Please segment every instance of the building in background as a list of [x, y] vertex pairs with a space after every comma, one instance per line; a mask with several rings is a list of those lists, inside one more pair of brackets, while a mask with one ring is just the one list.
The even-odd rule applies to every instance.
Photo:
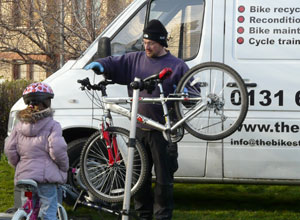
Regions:
[[61, 67], [68, 59], [76, 59], [97, 37], [103, 30], [132, 0], [13, 0], [0, 0], [0, 79], [11, 80], [24, 79], [36, 81], [41, 81]]

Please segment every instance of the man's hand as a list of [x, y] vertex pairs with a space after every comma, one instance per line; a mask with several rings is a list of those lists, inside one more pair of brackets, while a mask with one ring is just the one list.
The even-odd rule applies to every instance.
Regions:
[[99, 75], [103, 73], [104, 72], [104, 68], [101, 63], [97, 62], [92, 62], [83, 68], [86, 70], [88, 70], [92, 69], [95, 73]]

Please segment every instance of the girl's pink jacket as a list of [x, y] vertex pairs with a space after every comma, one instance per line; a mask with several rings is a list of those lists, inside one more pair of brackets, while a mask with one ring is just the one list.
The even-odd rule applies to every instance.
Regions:
[[15, 175], [15, 182], [21, 179], [32, 179], [40, 183], [57, 183], [62, 184], [66, 182], [69, 163], [67, 152], [67, 145], [62, 135], [62, 130], [60, 124], [52, 118], [52, 113], [51, 109], [45, 109], [51, 112], [50, 113], [44, 110], [40, 116], [38, 121], [34, 123], [30, 123], [21, 120], [16, 126], [7, 140], [5, 144], [5, 153], [8, 158], [8, 161], [16, 168]]

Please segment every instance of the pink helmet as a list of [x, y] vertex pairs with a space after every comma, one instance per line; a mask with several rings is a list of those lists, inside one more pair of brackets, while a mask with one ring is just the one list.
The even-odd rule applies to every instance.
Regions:
[[26, 87], [26, 88], [23, 93], [23, 97], [25, 104], [30, 105], [28, 104], [32, 104], [45, 103], [46, 100], [49, 100], [53, 98], [54, 96], [53, 90], [52, 89], [48, 84], [40, 82], [36, 83], [33, 83]]

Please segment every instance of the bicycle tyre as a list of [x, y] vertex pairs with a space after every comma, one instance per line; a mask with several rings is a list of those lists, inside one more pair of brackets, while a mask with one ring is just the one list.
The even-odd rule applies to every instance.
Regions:
[[24, 210], [20, 209], [18, 209], [14, 214], [12, 218], [12, 220], [21, 220], [26, 219], [27, 215], [27, 214]]
[[[84, 183], [90, 193], [91, 192], [96, 198], [109, 203], [117, 203], [123, 201], [124, 197], [127, 153], [129, 136], [129, 131], [125, 129], [117, 127], [110, 127], [106, 130], [110, 133], [110, 136], [115, 135], [117, 136], [118, 148], [118, 155], [120, 155], [120, 161], [110, 166], [108, 157], [107, 148], [101, 136], [101, 132], [99, 131], [95, 132], [88, 140], [85, 145], [81, 154], [80, 161], [80, 174]], [[148, 160], [145, 149], [142, 146], [138, 140], [136, 140], [136, 145], [134, 155], [134, 160], [132, 180], [131, 195], [132, 196], [141, 188], [145, 181], [146, 174], [148, 171]]]
[[60, 220], [68, 220], [68, 216], [66, 211], [64, 207], [59, 203], [58, 202], [57, 213], [57, 219]]
[[[185, 94], [186, 98], [185, 101], [176, 101], [175, 106], [176, 114], [179, 120], [185, 117], [190, 112], [198, 107], [203, 106], [203, 111], [191, 117], [183, 123], [184, 128], [195, 137], [206, 140], [216, 140], [223, 139], [234, 133], [244, 120], [248, 111], [248, 95], [246, 87], [243, 80], [237, 72], [227, 65], [215, 62], [208, 62], [197, 65], [191, 69], [183, 76], [178, 85], [176, 91], [177, 94]], [[192, 98], [198, 98], [201, 97], [202, 101], [192, 101]]]
[[[78, 171], [80, 170], [80, 155], [84, 145], [86, 142], [88, 138], [81, 138], [73, 140], [69, 143], [68, 144], [68, 148], [67, 152], [69, 157], [69, 167], [71, 168], [75, 168], [77, 172], [73, 173], [70, 169], [68, 172], [67, 184], [70, 186], [75, 193], [79, 194], [82, 189], [82, 188], [78, 182], [79, 175], [80, 175]], [[67, 193], [65, 197], [63, 199], [65, 203], [71, 206], [76, 202], [76, 198], [74, 198]]]

